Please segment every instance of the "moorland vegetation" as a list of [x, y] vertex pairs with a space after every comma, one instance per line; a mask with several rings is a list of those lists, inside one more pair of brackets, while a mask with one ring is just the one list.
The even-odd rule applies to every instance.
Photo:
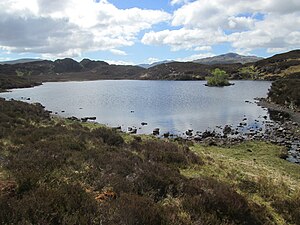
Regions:
[[50, 117], [40, 104], [29, 104], [22, 102], [0, 100], [0, 224], [170, 224], [298, 224], [300, 220], [299, 214], [300, 206], [300, 167], [280, 158], [282, 147], [262, 142], [247, 142], [231, 146], [207, 146], [183, 140], [160, 140], [150, 136], [141, 136], [124, 134], [97, 124], [85, 123]]

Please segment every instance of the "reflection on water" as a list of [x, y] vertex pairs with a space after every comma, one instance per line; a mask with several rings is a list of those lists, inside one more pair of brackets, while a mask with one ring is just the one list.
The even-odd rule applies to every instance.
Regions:
[[[246, 115], [248, 124], [256, 124], [256, 119], [268, 115], [267, 111], [253, 103], [255, 97], [265, 97], [270, 86], [271, 82], [253, 81], [234, 81], [235, 85], [222, 88], [204, 86], [205, 81], [123, 81], [97, 81], [44, 83], [44, 85], [32, 88], [22, 89], [16, 89], [8, 93], [1, 93], [0, 96], [8, 99], [13, 98], [19, 100], [22, 98], [30, 98], [30, 102], [39, 102], [45, 106], [49, 110], [56, 112], [60, 115], [65, 117], [74, 116], [78, 117], [97, 116], [97, 122], [113, 126], [122, 126], [123, 131], [132, 126], [139, 128], [137, 133], [151, 133], [154, 128], [159, 127], [162, 132], [170, 132], [174, 134], [179, 134], [188, 129], [199, 130], [214, 129], [218, 124], [223, 126], [227, 124], [235, 126], [239, 124]], [[148, 126], [141, 126], [141, 122], [147, 122]]]

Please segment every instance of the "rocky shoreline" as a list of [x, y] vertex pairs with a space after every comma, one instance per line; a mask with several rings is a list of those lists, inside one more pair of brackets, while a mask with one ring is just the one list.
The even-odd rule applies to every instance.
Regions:
[[266, 99], [256, 99], [258, 105], [268, 110], [270, 117], [269, 121], [266, 116], [260, 119], [262, 121], [256, 120], [257, 123], [261, 122], [264, 127], [257, 127], [255, 128], [247, 126], [247, 117], [237, 127], [233, 127], [229, 125], [221, 126], [218, 127], [219, 131], [214, 130], [212, 131], [196, 132], [194, 136], [191, 130], [186, 131], [186, 139], [198, 142], [210, 146], [228, 146], [240, 143], [245, 141], [249, 141], [253, 140], [271, 142], [271, 143], [286, 147], [286, 151], [282, 153], [281, 158], [282, 158], [294, 163], [300, 164], [300, 113], [283, 107], [267, 101]]
[[[157, 137], [164, 138], [168, 138], [178, 140], [185, 140], [194, 141], [209, 146], [226, 146], [226, 147], [247, 141], [264, 141], [286, 147], [286, 151], [282, 153], [280, 157], [294, 163], [300, 164], [300, 113], [283, 107], [270, 102], [265, 99], [255, 99], [255, 104], [256, 104], [268, 111], [270, 119], [266, 116], [261, 116], [260, 118], [256, 119], [254, 124], [248, 124], [248, 120], [245, 116], [237, 126], [227, 125], [223, 126], [217, 126], [215, 129], [202, 131], [187, 130], [181, 135], [176, 135], [169, 132], [164, 133], [160, 132], [160, 128], [154, 128], [152, 134]], [[111, 129], [122, 131], [133, 135], [137, 134], [137, 127], [128, 127], [125, 132], [121, 126], [119, 127], [114, 127]], [[87, 117], [83, 118], [69, 117], [69, 120], [86, 122], [89, 121], [91, 122], [97, 118], [93, 117]], [[141, 126], [149, 125], [145, 122], [142, 122]]]
[[226, 146], [226, 147], [247, 141], [252, 141], [252, 140], [269, 142], [278, 145], [286, 147], [286, 151], [282, 153], [280, 157], [294, 163], [300, 164], [300, 113], [283, 107], [267, 101], [266, 99], [255, 99], [255, 103], [267, 110], [270, 116], [269, 120], [265, 115], [255, 120], [255, 125], [250, 126], [247, 122], [248, 122], [246, 117], [235, 127], [231, 125], [218, 126], [213, 130], [206, 130], [202, 132], [190, 130], [185, 131], [181, 136], [170, 134], [169, 132], [165, 133], [160, 133], [158, 128], [153, 129], [153, 135], [163, 138], [169, 138], [177, 140], [189, 140], [209, 146]]
[[[182, 135], [178, 135], [167, 132], [164, 133], [160, 132], [160, 128], [154, 128], [152, 134], [153, 135], [162, 138], [168, 138], [178, 140], [185, 140], [194, 141], [209, 146], [226, 146], [226, 147], [247, 141], [253, 140], [271, 142], [271, 143], [286, 147], [286, 152], [283, 152], [281, 157], [291, 162], [300, 164], [300, 111], [289, 109], [271, 102], [266, 99], [260, 98], [262, 99], [257, 99], [253, 102], [245, 101], [245, 102], [258, 105], [268, 111], [270, 119], [266, 116], [261, 116], [255, 120], [254, 125], [248, 124], [248, 120], [245, 116], [236, 127], [229, 124], [224, 126], [217, 126], [215, 129], [202, 131], [186, 130]], [[78, 118], [74, 116], [67, 118], [68, 120], [82, 122], [91, 122], [95, 123], [96, 117], [88, 117]], [[121, 126], [119, 127], [113, 127], [113, 129], [125, 132], [129, 134], [137, 134], [137, 127], [129, 127], [124, 131]], [[54, 117], [58, 116], [57, 113], [50, 112]], [[145, 122], [142, 122], [141, 126], [149, 125]], [[28, 100], [29, 98], [23, 98], [22, 99]]]

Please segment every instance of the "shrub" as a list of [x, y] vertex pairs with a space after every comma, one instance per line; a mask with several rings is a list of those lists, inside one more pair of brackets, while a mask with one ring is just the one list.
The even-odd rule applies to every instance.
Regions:
[[296, 109], [300, 107], [300, 79], [282, 79], [274, 82], [273, 82], [270, 90], [268, 94], [268, 97], [275, 103], [287, 106], [293, 109]]
[[145, 195], [150, 196], [157, 201], [160, 200], [168, 195], [173, 196], [179, 196], [182, 192], [182, 184], [184, 183], [185, 179], [180, 173], [178, 169], [173, 168], [169, 168], [162, 164], [156, 163], [145, 163], [140, 165], [139, 169], [136, 174], [136, 179], [135, 177], [134, 184], [135, 192], [141, 195]]
[[218, 68], [217, 68], [212, 71], [212, 77], [206, 77], [208, 87], [209, 86], [226, 86], [230, 85], [229, 81], [228, 80], [228, 76], [226, 72], [227, 71], [221, 70]]
[[40, 187], [34, 191], [31, 191], [25, 194], [20, 198], [16, 196], [11, 198], [5, 197], [0, 198], [0, 223], [3, 224], [74, 224], [95, 224], [98, 212], [96, 202], [94, 199], [81, 189], [79, 185], [74, 185], [64, 184], [56, 188]]
[[97, 138], [101, 138], [103, 141], [105, 143], [109, 145], [119, 146], [124, 143], [124, 141], [122, 137], [115, 131], [114, 130], [102, 127], [101, 127], [92, 131], [92, 135]]
[[178, 146], [177, 144], [165, 142], [163, 141], [145, 141], [142, 143], [135, 143], [134, 146], [135, 150], [139, 152], [143, 157], [145, 160], [169, 164], [173, 164], [181, 166], [185, 166], [189, 164], [203, 164], [203, 163], [200, 158], [191, 151], [190, 151], [188, 147], [184, 146]]
[[107, 215], [106, 222], [104, 219], [103, 224], [114, 225], [131, 225], [136, 224], [151, 225], [156, 224], [154, 225], [164, 224], [164, 221], [161, 209], [151, 198], [137, 195], [133, 194], [123, 194], [115, 201], [114, 201], [108, 206], [109, 208]]
[[184, 189], [185, 197], [183, 201], [183, 205], [184, 209], [188, 211], [191, 215], [194, 220], [214, 221], [220, 221], [214, 224], [221, 224], [225, 222], [232, 221], [229, 223], [236, 224], [263, 224], [260, 220], [254, 216], [245, 198], [239, 194], [226, 184], [222, 183], [210, 178], [202, 178], [200, 179], [192, 179], [184, 185]]

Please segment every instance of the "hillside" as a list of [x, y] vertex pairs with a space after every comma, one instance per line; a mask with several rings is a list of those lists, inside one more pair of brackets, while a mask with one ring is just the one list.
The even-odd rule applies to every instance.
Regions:
[[286, 107], [293, 110], [300, 111], [300, 79], [281, 79], [273, 82], [268, 94], [268, 98], [270, 101], [275, 103]]
[[83, 80], [117, 79], [138, 79], [140, 75], [145, 69], [137, 66], [113, 65], [109, 65], [108, 63], [101, 61], [94, 61], [87, 59], [78, 62], [72, 59], [67, 58], [65, 59], [60, 59], [53, 61], [46, 60], [27, 63], [22, 63], [10, 65], [8, 64], [0, 65], [0, 89], [4, 89], [26, 87], [30, 87], [48, 81], [60, 81]]
[[34, 59], [28, 58], [25, 58], [21, 59], [6, 61], [1, 61], [0, 64], [13, 64], [26, 63], [40, 61], [42, 61], [42, 59]]
[[[228, 64], [228, 60], [222, 64], [203, 64], [192, 62], [171, 62], [159, 64], [146, 69], [139, 66], [111, 65], [103, 61], [97, 61], [84, 59], [80, 62], [68, 58], [51, 61], [47, 60], [24, 63], [0, 65], [0, 88], [4, 89], [16, 87], [28, 87], [37, 85], [43, 82], [52, 81], [90, 80], [111, 79], [138, 79], [161, 80], [203, 80], [207, 76], [211, 76], [211, 71], [216, 68], [224, 69], [229, 75], [230, 79], [244, 79], [267, 80], [274, 80], [284, 78], [299, 78], [300, 74], [300, 49], [285, 53], [276, 55], [269, 58], [255, 62], [243, 64], [241, 63]], [[240, 59], [241, 56], [231, 53], [225, 55], [216, 57], [213, 59], [232, 58]]]
[[208, 77], [211, 73], [211, 70], [218, 68], [225, 70], [228, 74], [232, 74], [237, 73], [242, 66], [242, 64], [236, 64], [210, 65], [201, 64], [190, 62], [170, 62], [172, 63], [163, 64], [156, 66], [150, 68], [144, 72], [140, 77], [144, 79], [163, 80], [204, 80], [207, 75]]
[[219, 55], [217, 56], [209, 57], [201, 59], [194, 60], [193, 62], [196, 63], [211, 65], [218, 64], [233, 64], [240, 63], [242, 64], [256, 62], [263, 59], [263, 58], [255, 56], [245, 56], [234, 53], [228, 53], [226, 54]]
[[259, 61], [253, 64], [255, 66], [256, 70], [260, 75], [260, 76], [265, 78], [266, 79], [270, 79], [274, 80], [280, 78], [300, 78], [300, 50], [294, 50], [289, 52], [275, 55], [269, 58], [262, 60]]

